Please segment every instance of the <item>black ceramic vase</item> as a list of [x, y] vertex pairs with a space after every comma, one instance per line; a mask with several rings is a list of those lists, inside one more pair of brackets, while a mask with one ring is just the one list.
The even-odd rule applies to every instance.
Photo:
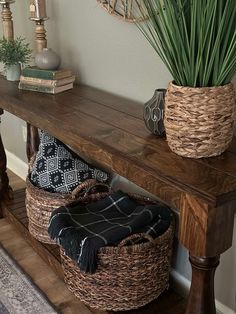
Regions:
[[164, 101], [166, 90], [167, 89], [156, 89], [153, 96], [148, 102], [144, 104], [143, 119], [144, 117], [145, 124], [149, 131], [150, 131], [154, 134], [160, 136], [164, 136], [165, 134], [164, 119]]

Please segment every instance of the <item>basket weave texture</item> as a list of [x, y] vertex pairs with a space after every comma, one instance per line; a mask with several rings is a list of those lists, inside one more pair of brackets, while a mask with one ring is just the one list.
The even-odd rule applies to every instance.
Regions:
[[41, 242], [51, 244], [55, 244], [55, 241], [50, 238], [48, 234], [48, 230], [49, 220], [51, 216], [53, 210], [61, 206], [64, 206], [76, 200], [85, 201], [83, 202], [95, 201], [107, 196], [108, 192], [101, 192], [89, 194], [89, 190], [92, 191], [93, 187], [99, 186], [103, 186], [107, 187], [105, 184], [99, 183], [96, 180], [92, 179], [87, 180], [78, 186], [73, 192], [69, 194], [57, 193], [51, 193], [33, 185], [30, 181], [28, 176], [26, 183], [26, 207], [27, 215], [29, 220], [29, 224], [28, 228], [31, 235]]
[[[108, 246], [100, 249], [98, 255], [98, 268], [94, 274], [81, 272], [78, 266], [74, 261], [64, 254], [63, 248], [60, 249], [65, 282], [70, 290], [82, 301], [91, 307], [102, 310], [109, 310], [118, 311], [134, 309], [145, 305], [157, 298], [169, 285], [169, 277], [170, 263], [174, 230], [174, 221], [162, 236], [153, 239], [150, 235], [144, 234], [134, 234], [121, 241], [118, 246]], [[137, 244], [136, 240], [146, 238], [147, 242], [142, 241], [141, 243]]]
[[233, 86], [231, 83], [223, 86], [195, 88], [189, 87], [177, 86], [171, 82], [168, 87], [165, 99], [165, 117], [164, 122], [168, 144], [171, 150], [177, 154], [185, 157], [198, 158], [216, 156], [221, 154], [228, 148], [233, 136], [233, 127], [235, 116], [235, 95]]

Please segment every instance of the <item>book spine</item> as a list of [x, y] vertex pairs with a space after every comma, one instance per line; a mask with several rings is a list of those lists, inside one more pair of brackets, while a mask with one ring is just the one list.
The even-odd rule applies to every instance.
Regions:
[[56, 81], [56, 85], [54, 86], [59, 86], [57, 87], [69, 84], [74, 82], [75, 80], [75, 75], [71, 75], [71, 76], [65, 78], [57, 79]]
[[51, 70], [46, 70], [38, 69], [34, 67], [29, 67], [22, 70], [22, 75], [25, 77], [31, 77], [36, 78], [49, 80], [53, 80], [65, 78], [73, 76], [72, 75], [72, 71], [70, 70], [55, 70], [57, 71]]
[[31, 77], [43, 79], [51, 80], [55, 79], [55, 72], [51, 72], [48, 70], [45, 71], [41, 70], [34, 69], [30, 68], [26, 68], [22, 70], [22, 75], [26, 77]]
[[53, 86], [49, 87], [51, 86], [46, 86], [36, 85], [28, 84], [20, 82], [18, 88], [19, 86], [19, 89], [27, 90], [32, 91], [47, 93], [54, 93], [54, 88]]
[[69, 77], [56, 80], [48, 80], [31, 77], [27, 77], [21, 76], [20, 79], [21, 82], [27, 84], [37, 85], [50, 86], [55, 86], [53, 87], [65, 85], [71, 83], [73, 83], [75, 79], [75, 77], [74, 75]]
[[51, 80], [41, 79], [32, 77], [28, 77], [22, 76], [20, 78], [20, 82], [24, 84], [36, 85], [49, 86], [49, 87], [52, 86], [56, 86], [57, 82], [57, 80]]

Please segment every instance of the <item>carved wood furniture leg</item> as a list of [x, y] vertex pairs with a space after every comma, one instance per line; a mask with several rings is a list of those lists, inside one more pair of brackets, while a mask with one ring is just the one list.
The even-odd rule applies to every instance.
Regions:
[[[6, 163], [7, 162], [4, 147], [2, 142], [1, 135], [0, 136], [0, 217], [1, 219], [3, 215], [2, 213], [1, 204], [3, 200], [7, 200], [12, 199], [13, 195], [11, 188], [9, 186], [9, 181], [6, 170], [7, 170]], [[3, 114], [3, 110], [1, 108], [0, 111], [0, 115]]]
[[39, 145], [39, 141], [38, 128], [37, 128], [33, 126], [28, 123], [27, 124], [27, 137], [26, 150], [28, 161], [30, 161], [31, 157], [35, 154], [37, 153]]
[[3, 35], [6, 40], [9, 40], [14, 38], [14, 33], [12, 17], [12, 13], [10, 9], [10, 3], [16, 2], [14, 1], [6, 1], [2, 0], [1, 2], [2, 6], [2, 13], [1, 11], [3, 30]]
[[198, 313], [205, 314], [216, 313], [215, 301], [214, 290], [214, 277], [216, 268], [219, 264], [219, 256], [214, 257], [210, 258], [202, 258], [198, 257], [190, 256], [190, 262], [192, 266], [192, 279], [189, 297], [188, 298], [188, 303], [187, 305], [186, 314], [194, 314]]
[[46, 48], [47, 46], [46, 32], [44, 24], [44, 20], [43, 19], [41, 20], [36, 21], [35, 33], [36, 37], [36, 48], [37, 52], [40, 52], [44, 49], [42, 48]]
[[216, 204], [210, 205], [199, 199], [191, 195], [186, 194], [182, 197], [180, 209], [180, 217], [179, 236], [180, 242], [190, 251], [190, 260], [192, 267], [192, 280], [186, 314], [216, 314], [214, 291], [214, 277], [215, 271], [219, 263], [220, 254], [224, 252], [232, 246], [233, 229], [236, 204], [236, 200], [220, 205]]
[[[0, 205], [4, 199], [5, 200], [8, 192], [9, 180], [6, 171], [6, 157], [2, 140], [0, 135]], [[4, 217], [3, 216], [1, 205], [0, 206], [0, 218]]]

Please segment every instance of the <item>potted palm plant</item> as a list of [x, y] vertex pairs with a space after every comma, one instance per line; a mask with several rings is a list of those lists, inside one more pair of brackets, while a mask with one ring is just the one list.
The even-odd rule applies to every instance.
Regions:
[[28, 43], [25, 43], [25, 39], [20, 37], [19, 37], [15, 39], [7, 40], [4, 38], [0, 40], [0, 60], [4, 65], [4, 71], [5, 69], [7, 79], [12, 81], [19, 80], [20, 76], [21, 69], [21, 65], [24, 65], [28, 63], [31, 57], [32, 52], [30, 48]]
[[235, 114], [235, 95], [231, 80], [236, 70], [236, 30], [235, 26], [236, 16], [236, 9], [235, 0], [143, 0], [143, 5], [140, 9], [143, 15], [149, 17], [142, 23], [137, 23], [137, 25], [167, 67], [174, 80], [169, 84], [165, 99], [165, 116], [164, 120], [168, 144], [171, 150], [182, 156], [196, 158], [215, 156], [220, 154], [228, 148], [233, 136], [233, 126]]

